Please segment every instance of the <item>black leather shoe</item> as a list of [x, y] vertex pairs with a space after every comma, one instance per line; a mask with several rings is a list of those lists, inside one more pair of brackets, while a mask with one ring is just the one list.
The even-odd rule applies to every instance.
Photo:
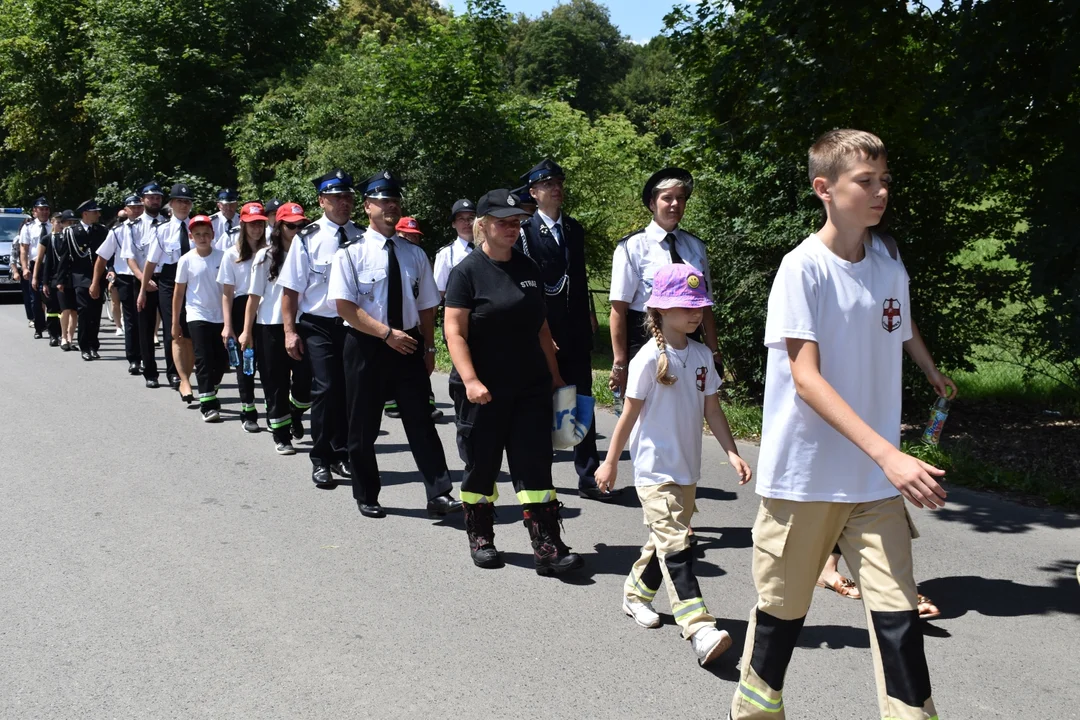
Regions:
[[142, 374], [142, 369], [138, 362], [129, 363], [128, 371], [130, 375], [134, 376]]
[[175, 390], [179, 390], [180, 386], [180, 381], [179, 377], [169, 377], [168, 380], [170, 387]]
[[463, 511], [463, 505], [461, 501], [453, 499], [449, 494], [443, 494], [430, 499], [427, 503], [427, 510], [429, 515], [442, 517], [452, 513]]
[[42, 339], [43, 335], [41, 332], [39, 332], [35, 331], [34, 335], [34, 339]]
[[358, 507], [361, 514], [366, 517], [373, 518], [382, 518], [386, 517], [386, 511], [378, 504], [367, 504], [358, 501]]
[[602, 502], [612, 502], [616, 500], [621, 490], [617, 489], [613, 491], [603, 491], [594, 485], [590, 487], [579, 487], [578, 493], [579, 497], [596, 500]]
[[159, 381], [155, 378], [149, 378], [151, 379], [146, 379], [145, 384], [146, 388], [155, 389], [159, 387]]
[[85, 361], [89, 361], [93, 360], [93, 358], [90, 352], [88, 351], [83, 351], [81, 354], [82, 359]]
[[336, 487], [337, 483], [334, 479], [329, 468], [325, 466], [315, 466], [312, 471], [312, 482], [318, 487], [328, 489]]
[[352, 478], [351, 466], [347, 460], [330, 465], [330, 471], [337, 475], [348, 479]]
[[91, 349], [89, 352], [92, 358], [96, 360], [96, 359], [100, 359], [100, 355], [98, 350], [96, 349]]
[[51, 337], [49, 341], [49, 346], [52, 347], [56, 347], [60, 346], [61, 342], [59, 338], [53, 337]]

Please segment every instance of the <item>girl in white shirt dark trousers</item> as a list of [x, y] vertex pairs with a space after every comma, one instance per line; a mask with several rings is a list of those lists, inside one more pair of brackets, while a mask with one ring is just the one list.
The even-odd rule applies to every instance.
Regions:
[[650, 536], [624, 585], [623, 611], [643, 627], [658, 627], [661, 620], [650, 604], [662, 581], [666, 586], [673, 616], [692, 646], [700, 665], [708, 664], [731, 646], [731, 636], [715, 627], [715, 620], [707, 609], [693, 570], [694, 558], [688, 534], [701, 467], [702, 419], [706, 420], [744, 484], [752, 477], [749, 466], [740, 458], [717, 395], [721, 382], [706, 346], [688, 337], [700, 324], [703, 313], [712, 306], [703, 275], [687, 264], [670, 264], [655, 272], [651, 296], [647, 302], [647, 326], [653, 337], [630, 361], [624, 410], [613, 434], [606, 459], [596, 473], [598, 487], [606, 491], [615, 485], [618, 461], [629, 438], [635, 483]]
[[284, 326], [281, 314], [281, 290], [276, 281], [297, 232], [309, 222], [300, 204], [284, 203], [278, 211], [269, 247], [259, 250], [254, 259], [243, 327], [239, 340], [241, 348], [257, 347], [256, 358], [266, 406], [268, 421], [278, 454], [287, 455], [296, 454], [291, 440], [304, 437], [303, 414], [311, 405], [312, 376], [310, 364], [305, 357], [295, 361], [286, 351]]
[[[235, 339], [244, 326], [253, 261], [256, 253], [265, 246], [265, 231], [267, 220], [260, 203], [251, 202], [241, 208], [239, 230], [228, 235], [236, 241], [225, 252], [217, 279], [223, 290], [222, 302], [224, 317], [224, 327], [222, 331], [222, 342], [227, 349], [229, 337]], [[246, 432], [256, 433], [260, 430], [254, 392], [255, 379], [253, 374], [245, 374], [242, 361], [236, 368], [237, 385], [241, 403], [241, 421]], [[258, 347], [253, 347], [257, 361]]]

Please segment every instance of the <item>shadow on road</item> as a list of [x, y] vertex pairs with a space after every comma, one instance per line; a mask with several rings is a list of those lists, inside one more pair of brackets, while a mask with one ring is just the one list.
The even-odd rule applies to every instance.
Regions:
[[934, 598], [948, 599], [941, 607], [943, 619], [959, 618], [970, 611], [993, 617], [1014, 617], [1063, 613], [1076, 616], [1080, 615], [1080, 590], [1075, 577], [1076, 560], [1062, 560], [1039, 570], [1055, 574], [1052, 586], [1031, 586], [1004, 579], [987, 578], [975, 576], [956, 576], [932, 579], [920, 582], [920, 591]]
[[1027, 532], [1038, 526], [1060, 529], [1080, 528], [1080, 515], [1056, 510], [1021, 506], [991, 494], [973, 491], [955, 491], [950, 489], [947, 507], [935, 511], [936, 517], [944, 521], [965, 523], [977, 532], [1011, 534]]

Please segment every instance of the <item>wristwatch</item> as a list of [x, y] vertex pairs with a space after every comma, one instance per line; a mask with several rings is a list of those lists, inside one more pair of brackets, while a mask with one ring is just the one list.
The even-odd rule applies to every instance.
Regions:
[[426, 349], [426, 353], [431, 354], [436, 354], [437, 352], [437, 348], [433, 347], [427, 347]]

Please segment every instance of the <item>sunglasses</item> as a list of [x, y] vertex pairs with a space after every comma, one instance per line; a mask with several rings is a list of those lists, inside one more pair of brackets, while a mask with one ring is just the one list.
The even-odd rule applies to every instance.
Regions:
[[308, 222], [298, 222], [294, 223], [286, 222], [281, 223], [287, 228], [291, 230], [296, 230], [301, 229], [307, 226]]

